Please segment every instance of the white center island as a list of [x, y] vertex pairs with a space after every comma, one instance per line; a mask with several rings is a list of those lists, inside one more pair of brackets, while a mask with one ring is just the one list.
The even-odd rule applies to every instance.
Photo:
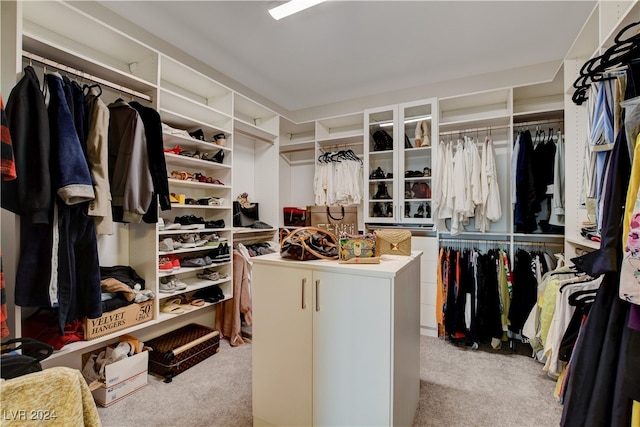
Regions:
[[340, 264], [336, 261], [295, 261], [283, 259], [277, 253], [254, 258], [252, 273], [253, 350], [253, 425], [304, 426], [362, 426], [411, 425], [417, 408], [420, 383], [420, 251], [414, 251], [410, 257], [384, 256], [379, 264]]

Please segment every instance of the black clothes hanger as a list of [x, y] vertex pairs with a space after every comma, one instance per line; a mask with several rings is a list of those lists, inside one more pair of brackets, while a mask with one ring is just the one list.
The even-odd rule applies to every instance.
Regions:
[[622, 38], [625, 33], [632, 28], [640, 25], [640, 22], [634, 22], [624, 27], [614, 38], [614, 44], [605, 51], [602, 55], [591, 58], [584, 63], [580, 71], [580, 75], [572, 85], [576, 89], [571, 100], [579, 106], [588, 98], [587, 91], [592, 82], [614, 79], [616, 77], [607, 75], [608, 71], [619, 66], [624, 66], [634, 60], [640, 59], [640, 33], [637, 33], [623, 40]]
[[95, 84], [89, 85], [85, 84], [84, 86], [83, 84], [83, 92], [87, 92], [85, 94], [85, 96], [89, 94], [91, 90], [91, 89], [95, 88], [99, 90], [98, 91], [97, 97], [100, 97], [102, 94], [102, 89], [100, 85], [99, 84]]

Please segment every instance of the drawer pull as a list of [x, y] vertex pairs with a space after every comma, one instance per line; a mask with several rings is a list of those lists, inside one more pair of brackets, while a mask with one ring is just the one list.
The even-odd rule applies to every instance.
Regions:
[[305, 298], [305, 288], [307, 280], [308, 279], [304, 278], [302, 280], [302, 298], [301, 305], [302, 309], [306, 309]]

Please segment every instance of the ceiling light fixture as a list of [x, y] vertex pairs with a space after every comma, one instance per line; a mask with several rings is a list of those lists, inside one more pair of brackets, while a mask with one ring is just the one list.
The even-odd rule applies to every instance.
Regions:
[[296, 13], [321, 3], [326, 0], [291, 0], [276, 7], [275, 7], [268, 10], [271, 15], [275, 20], [279, 20], [288, 16]]

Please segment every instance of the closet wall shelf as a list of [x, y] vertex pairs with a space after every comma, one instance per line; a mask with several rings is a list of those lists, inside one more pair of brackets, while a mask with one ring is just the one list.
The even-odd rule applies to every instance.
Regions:
[[[228, 210], [230, 206], [225, 206], [223, 205], [219, 206], [201, 205], [181, 204], [175, 203], [171, 203], [172, 209], [195, 209], [218, 210]], [[194, 230], [183, 230], [183, 232], [194, 232]], [[195, 231], [199, 232], [198, 230]]]
[[242, 121], [235, 118], [233, 122], [234, 124], [234, 131], [239, 134], [251, 139], [257, 140], [271, 144], [273, 144], [277, 136], [276, 134], [266, 131], [258, 127], [247, 122]]
[[462, 133], [466, 131], [474, 131], [481, 129], [498, 128], [501, 126], [508, 126], [511, 120], [510, 116], [497, 115], [495, 116], [489, 116], [481, 118], [477, 118], [472, 120], [440, 121], [439, 128], [440, 134], [447, 132], [451, 132], [458, 131]]
[[169, 184], [184, 187], [189, 187], [203, 189], [207, 188], [212, 189], [216, 188], [219, 189], [229, 189], [232, 187], [225, 185], [220, 185], [216, 184], [206, 183], [191, 181], [181, 180], [172, 178], [168, 178]]
[[599, 249], [600, 247], [600, 242], [596, 242], [589, 240], [586, 239], [580, 236], [581, 237], [570, 237], [568, 236], [564, 239], [569, 243], [571, 243], [579, 246], [586, 247], [594, 249]]
[[228, 300], [232, 298], [225, 296], [225, 299], [215, 303], [206, 303], [201, 306], [192, 306], [192, 309], [184, 311], [184, 313], [174, 314], [160, 312], [159, 314], [158, 321], [161, 322], [176, 318], [190, 315], [199, 311], [204, 310], [210, 307]]
[[205, 280], [193, 280], [196, 278], [185, 278], [180, 280], [187, 284], [187, 288], [170, 294], [168, 293], [159, 293], [159, 299], [164, 300], [177, 297], [176, 296], [187, 294], [196, 291], [200, 289], [211, 287], [217, 285], [230, 281], [230, 279], [226, 278], [219, 280], [215, 281]]
[[[185, 248], [177, 249], [170, 251], [159, 251], [159, 256], [164, 256], [172, 254], [183, 254], [203, 252], [210, 251], [216, 248], [216, 246], [202, 245], [204, 246]], [[183, 234], [188, 234], [201, 233], [201, 230], [183, 230]], [[172, 272], [173, 273], [181, 272], [182, 268], [179, 269]]]
[[41, 56], [27, 51], [23, 51], [22, 56], [28, 59], [29, 65], [34, 61], [40, 63], [45, 67], [48, 66], [53, 68], [66, 74], [71, 74], [89, 82], [90, 83], [95, 83], [112, 88], [119, 92], [125, 93], [129, 95], [137, 97], [139, 99], [151, 102], [154, 98], [151, 96], [113, 82], [90, 74], [85, 72]]
[[[223, 146], [218, 145], [212, 142], [203, 141], [178, 135], [166, 133], [163, 133], [163, 142], [166, 147], [170, 148], [176, 145], [192, 150], [202, 151], [203, 152], [216, 151], [220, 149], [227, 151], [232, 151], [227, 145]], [[169, 158], [173, 157], [173, 153], [165, 153], [165, 157]]]
[[[211, 265], [203, 267], [182, 267], [177, 270], [169, 272], [161, 271], [159, 272], [158, 277], [164, 277], [172, 275], [181, 275], [189, 273], [198, 272], [203, 270], [206, 268], [212, 268], [225, 265], [229, 265], [231, 263], [228, 261], [220, 263], [215, 263]], [[163, 256], [160, 252], [158, 256]]]
[[[165, 153], [165, 160], [167, 164], [186, 167], [188, 168], [212, 170], [217, 169], [231, 169], [231, 166], [227, 164], [214, 162], [170, 153]], [[200, 144], [199, 151], [206, 153], [214, 154], [223, 148], [210, 143], [207, 147]]]
[[193, 118], [166, 108], [163, 105], [161, 96], [161, 103], [158, 110], [162, 118], [163, 122], [175, 128], [190, 131], [194, 131], [198, 129], [202, 129], [205, 135], [209, 136], [220, 132], [230, 133], [231, 131], [230, 119], [226, 118], [223, 119], [220, 117], [221, 122], [204, 121], [199, 118]]
[[334, 145], [336, 146], [340, 146], [363, 145], [363, 137], [362, 130], [360, 130], [360, 133], [355, 135], [333, 136], [328, 138], [318, 139], [317, 142], [320, 147], [325, 147]]
[[313, 150], [315, 149], [315, 141], [311, 141], [301, 142], [289, 143], [280, 145], [279, 150], [280, 154], [292, 153], [297, 152]]
[[179, 111], [182, 116], [189, 117], [191, 121], [198, 121], [227, 132], [231, 129], [231, 116], [225, 113], [219, 111], [203, 103], [178, 93], [168, 90], [165, 88], [160, 88], [160, 107], [168, 111]]
[[158, 233], [160, 235], [176, 235], [188, 233], [196, 233], [194, 232], [201, 233], [216, 233], [220, 231], [228, 231], [228, 229], [212, 228], [203, 228], [205, 229], [189, 230], [182, 229], [172, 230], [159, 230]]

